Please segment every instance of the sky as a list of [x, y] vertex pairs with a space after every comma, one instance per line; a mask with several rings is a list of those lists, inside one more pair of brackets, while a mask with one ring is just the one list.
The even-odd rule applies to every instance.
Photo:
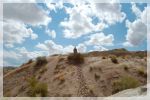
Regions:
[[35, 58], [39, 56], [46, 56], [56, 54], [64, 54], [72, 52], [73, 48], [76, 46], [79, 52], [83, 53], [93, 51], [102, 51], [109, 50], [117, 48], [126, 48], [127, 50], [136, 51], [147, 50], [147, 18], [149, 15], [147, 16], [148, 11], [150, 11], [150, 7], [143, 3], [77, 3], [79, 4], [73, 3], [58, 3], [54, 4], [50, 3], [4, 3], [3, 6], [3, 58], [3, 62], [4, 66], [18, 66], [27, 61], [31, 59]]

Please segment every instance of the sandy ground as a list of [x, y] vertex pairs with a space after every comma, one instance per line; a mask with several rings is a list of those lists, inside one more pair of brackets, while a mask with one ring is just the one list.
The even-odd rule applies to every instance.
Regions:
[[[129, 58], [117, 57], [117, 59], [119, 63], [117, 64], [113, 63], [109, 57], [107, 55], [105, 59], [101, 58], [104, 56], [86, 57], [85, 56], [85, 60], [84, 64], [78, 65], [69, 64], [67, 60], [67, 56], [51, 56], [47, 58], [48, 63], [44, 66], [38, 71], [34, 73], [33, 72], [33, 66], [35, 62], [25, 65], [22, 67], [14, 70], [4, 76], [4, 84], [3, 82], [4, 90], [4, 96], [17, 96], [21, 97], [23, 96], [27, 96], [27, 94], [28, 88], [26, 79], [30, 77], [34, 74], [38, 80], [47, 84], [48, 86], [48, 96], [53, 97], [68, 97], [72, 96], [73, 97], [78, 96], [82, 97], [83, 96], [96, 96], [100, 97], [113, 95], [112, 94], [113, 89], [112, 85], [114, 81], [119, 79], [123, 76], [131, 76], [135, 78], [139, 81], [141, 86], [146, 84], [146, 78], [138, 74], [138, 68], [142, 68], [146, 71], [147, 67], [145, 58], [131, 57]], [[125, 65], [129, 68], [128, 71], [124, 70]], [[41, 72], [39, 71], [45, 69], [47, 70], [43, 73], [39, 73]]]

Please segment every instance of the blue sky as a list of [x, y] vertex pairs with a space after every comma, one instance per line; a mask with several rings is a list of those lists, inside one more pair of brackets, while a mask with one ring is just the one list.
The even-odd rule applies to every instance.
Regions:
[[45, 55], [51, 55], [57, 53], [63, 54], [72, 52], [72, 50], [76, 45], [80, 52], [99, 51], [108, 50], [118, 48], [125, 48], [129, 50], [135, 51], [140, 50], [147, 50], [146, 27], [145, 17], [146, 15], [146, 9], [148, 9], [147, 4], [140, 3], [140, 4], [131, 3], [111, 4], [105, 3], [107, 4], [68, 4], [70, 3], [64, 4], [50, 4], [40, 3], [38, 4], [4, 4], [4, 41], [4, 66], [11, 65], [18, 66], [29, 59], [36, 58], [34, 57]]

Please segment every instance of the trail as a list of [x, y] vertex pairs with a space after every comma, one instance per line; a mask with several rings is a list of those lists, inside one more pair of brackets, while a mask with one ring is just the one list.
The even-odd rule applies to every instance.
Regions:
[[78, 91], [77, 96], [82, 97], [87, 97], [94, 96], [93, 92], [91, 91], [90, 90], [87, 85], [86, 83], [83, 75], [81, 66], [77, 65], [79, 66], [75, 66], [77, 67], [77, 72], [79, 84], [79, 88]]

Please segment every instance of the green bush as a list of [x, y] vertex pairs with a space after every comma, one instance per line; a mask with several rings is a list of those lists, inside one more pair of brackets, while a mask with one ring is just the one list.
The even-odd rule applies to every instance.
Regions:
[[75, 54], [70, 54], [67, 58], [70, 63], [81, 64], [79, 63], [84, 63], [84, 59], [83, 55], [82, 55], [79, 53]]
[[47, 63], [47, 60], [45, 56], [41, 57], [37, 57], [36, 59], [36, 62], [34, 66], [34, 67], [38, 69], [39, 68]]
[[114, 55], [113, 57], [112, 55], [111, 60], [113, 63], [118, 64], [118, 61], [116, 57]]
[[32, 97], [36, 97], [38, 95], [42, 97], [48, 96], [47, 95], [48, 91], [47, 88], [48, 88], [46, 83], [42, 83], [38, 81], [35, 77], [32, 77], [28, 79], [28, 81], [27, 79], [29, 88], [28, 95]]
[[113, 82], [113, 89], [112, 93], [116, 93], [123, 90], [127, 89], [134, 88], [138, 87], [140, 84], [138, 80], [132, 77], [129, 76], [125, 76], [123, 77], [119, 80]]

